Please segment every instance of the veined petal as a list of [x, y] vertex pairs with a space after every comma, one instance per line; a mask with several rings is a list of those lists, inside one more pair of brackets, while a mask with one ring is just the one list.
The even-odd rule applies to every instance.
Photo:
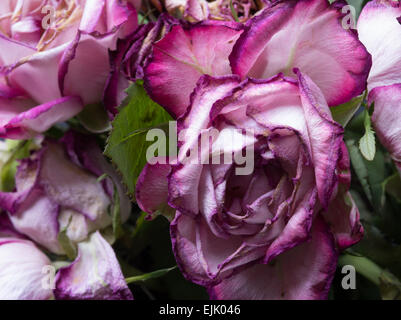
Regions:
[[38, 249], [32, 242], [24, 240], [12, 238], [2, 238], [0, 241], [0, 300], [47, 300], [53, 297], [51, 287], [47, 288], [43, 287], [43, 281], [46, 277], [47, 273], [43, 272], [44, 268], [52, 265], [47, 256]]
[[34, 48], [6, 37], [0, 33], [0, 71], [2, 67], [11, 67], [17, 63], [21, 59], [28, 57], [36, 52]]
[[82, 34], [75, 48], [73, 48], [74, 52], [65, 60], [66, 66], [62, 67], [66, 70], [58, 75], [63, 77], [61, 88], [63, 88], [63, 94], [78, 96], [83, 100], [84, 105], [98, 103], [102, 100], [107, 80], [109, 76], [110, 70], [108, 50], [112, 50], [115, 48], [116, 36], [112, 34], [100, 39], [98, 39], [90, 35]]
[[[65, 121], [78, 114], [84, 107], [81, 100], [78, 97], [68, 96], [62, 98], [56, 99], [47, 103], [42, 104], [21, 112], [17, 114], [6, 123], [4, 123], [0, 129], [0, 137], [15, 139], [26, 139], [31, 137], [40, 132], [44, 132], [57, 123]], [[11, 110], [14, 112], [18, 111], [22, 103], [27, 104], [32, 104], [27, 99], [26, 102], [16, 99], [14, 102], [13, 99], [10, 103], [17, 106], [16, 110]]]
[[79, 243], [78, 248], [78, 256], [72, 264], [59, 270], [56, 279], [56, 284], [55, 295], [57, 299], [65, 299], [70, 300], [81, 299], [90, 300], [88, 299], [100, 300], [133, 300], [132, 294], [128, 288], [114, 252], [110, 245], [104, 239], [99, 232], [92, 234], [89, 240]]
[[309, 139], [311, 150], [312, 160], [314, 164], [316, 183], [318, 190], [319, 199], [323, 207], [327, 208], [330, 199], [335, 187], [336, 181], [336, 169], [342, 153], [343, 135], [344, 131], [340, 124], [336, 123], [333, 119], [322, 92], [312, 80], [307, 76], [303, 74], [298, 70], [294, 70], [297, 74], [300, 88], [301, 98], [303, 105], [306, 123], [309, 135]]
[[84, 215], [89, 219], [93, 221], [98, 221], [108, 217], [108, 208], [110, 201], [102, 186], [96, 179], [97, 177], [87, 172], [70, 161], [66, 156], [63, 149], [60, 146], [48, 141], [42, 160], [42, 166], [40, 172], [40, 184], [44, 189], [47, 196], [60, 205], [74, 210]]
[[341, 187], [335, 199], [331, 202], [327, 212], [322, 212], [322, 215], [325, 220], [330, 226], [330, 231], [334, 234], [338, 248], [343, 250], [357, 243], [361, 240], [364, 231], [359, 219], [359, 211], [350, 193], [346, 191]]
[[[155, 43], [153, 49], [153, 56], [145, 70], [145, 86], [148, 92], [154, 100], [166, 108], [173, 116], [178, 117], [184, 113], [190, 102], [190, 95], [195, 87], [198, 80], [203, 74], [218, 76], [231, 74], [231, 69], [228, 61], [228, 57], [235, 42], [241, 33], [240, 27], [225, 26], [221, 24], [204, 23], [184, 27], [180, 25], [173, 26], [170, 32], [161, 40]], [[184, 76], [185, 81], [182, 80]]]
[[[183, 162], [189, 149], [191, 154], [195, 149], [200, 133], [209, 126], [210, 118], [210, 112], [215, 102], [230, 93], [238, 84], [238, 78], [235, 76], [230, 76], [215, 78], [204, 75], [199, 81], [191, 97], [191, 106], [188, 108], [186, 116], [179, 122], [180, 131], [185, 129], [185, 139], [182, 139], [184, 143], [180, 148], [179, 156], [178, 158], [179, 162]], [[169, 203], [175, 208], [185, 214], [193, 215], [197, 215], [199, 211], [199, 203], [197, 186], [198, 186], [202, 170], [202, 165], [195, 161], [195, 163], [188, 163], [183, 166], [174, 166], [171, 174], [169, 178]], [[193, 160], [199, 160], [194, 157]]]
[[9, 215], [11, 221], [17, 231], [25, 235], [54, 253], [58, 254], [62, 254], [64, 253], [58, 242], [59, 227], [58, 222], [59, 206], [48, 198], [39, 190], [34, 190], [24, 202], [16, 213]]
[[279, 1], [276, 5], [267, 8], [248, 22], [244, 32], [237, 42], [230, 57], [233, 72], [243, 77], [247, 75], [256, 78], [267, 78], [281, 72], [288, 76], [293, 76], [293, 68], [299, 68], [303, 73], [308, 74], [323, 92], [330, 106], [341, 104], [362, 93], [366, 86], [366, 82], [371, 63], [371, 57], [353, 31], [342, 26], [341, 20], [343, 15], [339, 6], [329, 6], [328, 1], [317, 0], [285, 1]]
[[374, 88], [370, 93], [368, 98], [369, 102], [369, 105], [374, 102], [374, 112], [372, 116], [372, 121], [377, 135], [383, 145], [390, 153], [396, 163], [401, 163], [401, 128], [400, 124], [401, 118], [401, 84], [395, 84], [393, 85]]
[[251, 299], [262, 300], [293, 300], [326, 299], [334, 274], [336, 268], [338, 255], [336, 251], [333, 238], [324, 222], [318, 217], [314, 222], [312, 230], [311, 240], [287, 251], [281, 254], [269, 264], [257, 264], [229, 278], [224, 280], [218, 285], [210, 288], [209, 292], [212, 299], [219, 299], [226, 300], [231, 299], [246, 300]]
[[164, 164], [160, 163], [154, 164], [146, 164], [138, 179], [136, 187], [136, 200], [140, 208], [145, 212], [149, 214], [148, 218], [151, 218], [153, 214], [160, 212], [163, 213], [167, 209], [168, 211], [168, 176], [171, 171], [171, 166], [167, 163]]
[[401, 83], [401, 50], [401, 25], [398, 19], [401, 15], [401, 5], [392, 1], [382, 1], [374, 0], [368, 2], [364, 7], [358, 20], [358, 32], [360, 41], [364, 44], [369, 52], [372, 56], [372, 67], [369, 75], [368, 84], [368, 89], [371, 90], [375, 87], [389, 85], [397, 83]]

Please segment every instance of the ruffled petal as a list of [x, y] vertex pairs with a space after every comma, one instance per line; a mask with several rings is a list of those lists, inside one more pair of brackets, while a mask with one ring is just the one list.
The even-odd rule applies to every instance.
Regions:
[[9, 216], [12, 223], [16, 230], [53, 252], [57, 254], [62, 254], [64, 253], [58, 242], [59, 225], [58, 222], [59, 206], [48, 198], [39, 190], [34, 190], [24, 202], [16, 213]]
[[[183, 162], [188, 150], [193, 149], [194, 145], [198, 140], [199, 135], [201, 131], [209, 126], [210, 118], [210, 112], [215, 102], [231, 92], [238, 84], [238, 78], [234, 76], [215, 78], [207, 76], [203, 76], [199, 81], [191, 97], [191, 105], [188, 109], [187, 114], [178, 124], [180, 130], [182, 130], [182, 136], [178, 139], [185, 142], [180, 148], [180, 150], [178, 158], [179, 162]], [[191, 215], [197, 215], [199, 211], [199, 203], [197, 186], [198, 186], [202, 170], [202, 165], [195, 161], [195, 163], [188, 163], [183, 166], [174, 166], [169, 179], [169, 204], [183, 213]], [[194, 152], [193, 159], [197, 160]]]
[[341, 251], [359, 242], [363, 236], [364, 230], [359, 218], [359, 211], [350, 193], [340, 188], [340, 189], [335, 199], [331, 201], [330, 205], [327, 212], [322, 212], [322, 215], [327, 223], [329, 224], [331, 232], [334, 234], [336, 240], [337, 246]]
[[401, 84], [387, 86], [374, 88], [370, 93], [368, 98], [369, 102], [369, 105], [374, 102], [374, 111], [372, 117], [372, 121], [377, 135], [384, 147], [389, 151], [395, 162], [399, 164], [401, 161], [401, 128], [400, 124], [401, 118]]
[[210, 288], [209, 292], [212, 299], [219, 299], [226, 300], [230, 299], [249, 300], [295, 300], [326, 299], [334, 274], [336, 268], [338, 255], [336, 251], [333, 238], [324, 222], [319, 217], [313, 222], [311, 240], [281, 254], [268, 265], [258, 264], [238, 273], [232, 277], [222, 281], [219, 285]]
[[6, 37], [0, 33], [0, 70], [6, 67], [12, 67], [20, 60], [27, 57], [37, 52], [35, 49], [29, 46], [14, 40], [10, 39]]
[[128, 218], [131, 212], [131, 202], [127, 195], [124, 187], [121, 182], [121, 178], [113, 168], [111, 164], [107, 161], [95, 139], [89, 135], [79, 134], [73, 131], [68, 131], [61, 140], [71, 161], [92, 173], [94, 175], [98, 177], [106, 173], [108, 177], [102, 181], [103, 188], [109, 197], [113, 199], [114, 191], [114, 187], [116, 187], [120, 198], [120, 211], [122, 222], [125, 222]]
[[[31, 56], [28, 61], [25, 62], [12, 70], [8, 75], [11, 84], [16, 87], [23, 89], [26, 95], [30, 97], [38, 104], [44, 104], [62, 97], [59, 87], [58, 76], [58, 66], [64, 51], [65, 51], [69, 44], [64, 44], [52, 49], [38, 52]], [[42, 80], [46, 78], [46, 82]]]
[[302, 102], [308, 131], [312, 159], [314, 166], [319, 199], [323, 207], [327, 208], [330, 199], [334, 190], [337, 180], [336, 173], [336, 169], [342, 153], [343, 137], [344, 131], [340, 124], [336, 123], [332, 118], [331, 114], [324, 97], [320, 90], [309, 77], [296, 70], [298, 77]]
[[397, 83], [401, 83], [401, 50], [401, 25], [398, 19], [401, 15], [401, 5], [391, 1], [382, 1], [374, 0], [368, 2], [364, 7], [359, 17], [357, 27], [360, 41], [364, 44], [369, 52], [372, 56], [372, 67], [369, 75], [368, 84], [368, 89], [371, 90], [375, 87], [389, 85]]
[[209, 286], [220, 282], [221, 280], [230, 276], [247, 265], [263, 257], [265, 250], [263, 247], [247, 246], [242, 236], [233, 236], [228, 239], [215, 236], [204, 219], [200, 217], [194, 219], [177, 211], [175, 218], [170, 226], [173, 249], [177, 263], [183, 274], [187, 279], [200, 285]]
[[[22, 101], [18, 99], [10, 101], [9, 107], [16, 107], [15, 110], [9, 110], [16, 115], [0, 126], [0, 137], [14, 139], [27, 139], [39, 133], [44, 132], [57, 123], [65, 121], [78, 114], [84, 107], [81, 100], [78, 97], [68, 96], [66, 97], [60, 98], [38, 106], [33, 107], [25, 111], [21, 110], [26, 108], [25, 105], [28, 106], [33, 102], [29, 100]], [[17, 113], [19, 109], [23, 112]], [[9, 112], [6, 117], [10, 115]]]
[[[190, 102], [190, 94], [194, 89], [199, 78], [204, 74], [216, 76], [231, 74], [231, 69], [228, 61], [228, 57], [236, 40], [242, 32], [237, 25], [233, 26], [227, 26], [220, 24], [204, 23], [189, 26], [184, 28], [182, 25], [173, 26], [170, 32], [161, 40], [155, 43], [153, 49], [153, 56], [145, 70], [145, 86], [152, 99], [159, 103], [169, 111], [173, 116], [178, 117], [184, 113]], [[182, 80], [184, 76], [185, 81]]]
[[83, 34], [76, 45], [74, 52], [66, 58], [65, 62], [66, 66], [61, 65], [65, 70], [65, 74], [58, 74], [64, 78], [61, 86], [64, 95], [80, 96], [83, 101], [84, 105], [92, 104], [101, 102], [103, 97], [105, 87], [110, 71], [108, 50], [115, 50], [116, 36], [112, 34], [103, 38], [99, 39], [92, 36]]
[[128, 288], [114, 252], [110, 245], [104, 239], [99, 232], [92, 234], [89, 240], [78, 244], [78, 256], [74, 262], [70, 265], [60, 269], [56, 277], [56, 287], [54, 293], [57, 299], [76, 300], [76, 299], [83, 300], [133, 300], [132, 294]]
[[103, 220], [108, 217], [108, 208], [110, 201], [101, 184], [97, 181], [97, 177], [92, 175], [68, 160], [62, 148], [54, 143], [48, 142], [42, 158], [42, 164], [40, 172], [40, 178], [39, 183], [44, 189], [47, 196], [60, 205], [74, 210], [84, 215], [90, 220], [94, 221]]
[[316, 0], [308, 0], [294, 1], [279, 1], [277, 5], [265, 9], [261, 14], [257, 15], [247, 23], [246, 29], [236, 44], [230, 57], [233, 72], [238, 74], [242, 77], [249, 76], [259, 78], [268, 78], [280, 72], [293, 77], [293, 68], [298, 68], [310, 77], [320, 88], [324, 94], [330, 106], [336, 105], [347, 102], [351, 98], [360, 94], [364, 91], [371, 63], [371, 57], [352, 30], [344, 28], [341, 22], [343, 15], [339, 6], [329, 6], [328, 1]]
[[168, 176], [171, 171], [171, 166], [167, 163], [158, 163], [154, 164], [146, 164], [138, 179], [136, 187], [136, 200], [140, 208], [145, 212], [149, 214], [148, 218], [152, 218], [154, 214], [167, 212], [165, 211], [170, 211], [167, 204], [168, 200]]
[[46, 300], [51, 299], [53, 295], [51, 287], [45, 289], [43, 284], [48, 274], [44, 268], [51, 265], [50, 261], [32, 242], [13, 238], [4, 238], [0, 240], [0, 300]]

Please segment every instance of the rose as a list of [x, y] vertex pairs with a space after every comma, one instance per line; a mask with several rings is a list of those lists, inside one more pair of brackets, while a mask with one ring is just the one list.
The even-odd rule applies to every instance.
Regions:
[[56, 274], [55, 267], [47, 256], [32, 242], [25, 239], [9, 237], [0, 237], [0, 300], [40, 300], [55, 299], [132, 299], [132, 295], [126, 284], [115, 255], [111, 247], [98, 232], [91, 234], [88, 240], [78, 243], [78, 255], [75, 261], [69, 265], [60, 269]]
[[393, 1], [377, 1], [375, 0], [370, 2], [364, 7], [358, 20], [358, 31], [360, 38], [372, 56], [372, 68], [369, 75], [368, 82], [368, 88], [369, 92], [368, 101], [369, 106], [374, 102], [374, 109], [372, 117], [372, 121], [377, 135], [382, 143], [388, 150], [391, 154], [401, 174], [401, 129], [400, 125], [401, 117], [401, 58], [400, 54], [401, 46], [401, 41], [400, 37], [401, 33], [401, 8], [400, 4]]
[[[242, 83], [236, 76], [214, 77], [203, 76], [191, 96], [191, 104], [178, 122], [179, 134], [184, 138], [178, 154], [178, 164], [148, 164], [139, 177], [136, 197], [140, 207], [150, 214], [176, 209], [175, 217], [171, 224], [171, 234], [174, 253], [179, 267], [187, 279], [207, 287], [212, 298], [227, 299], [326, 299], [336, 267], [338, 251], [356, 243], [362, 237], [363, 229], [359, 222], [359, 214], [348, 191], [350, 180], [348, 154], [343, 141], [343, 128], [333, 120], [321, 90], [306, 76], [296, 69], [297, 81], [280, 75], [267, 80], [246, 79]], [[237, 164], [207, 164], [204, 159], [240, 153], [249, 144], [253, 144], [255, 168], [250, 175], [236, 175]], [[197, 149], [202, 132], [214, 130], [219, 132], [208, 149], [201, 149], [199, 164], [185, 162], [187, 155]], [[254, 132], [253, 139], [226, 134], [239, 129]]]
[[[0, 238], [28, 238], [55, 255], [68, 255], [74, 262], [59, 271], [56, 280], [56, 290], [52, 293], [56, 298], [103, 299], [131, 298], [131, 294], [127, 288], [112, 249], [99, 232], [111, 227], [112, 219], [109, 212], [119, 202], [120, 214], [122, 222], [127, 220], [131, 208], [130, 201], [125, 195], [117, 175], [102, 154], [100, 149], [92, 138], [69, 131], [59, 142], [45, 140], [39, 150], [33, 152], [31, 156], [22, 160], [18, 167], [15, 180], [16, 192], [0, 192], [0, 207], [7, 212], [0, 212]], [[7, 268], [5, 272], [0, 274], [0, 283], [8, 283], [5, 290], [1, 292], [0, 296], [6, 298], [18, 297], [31, 299], [38, 298], [35, 287], [39, 283], [20, 283], [18, 278], [14, 281], [11, 274], [23, 272], [25, 261], [17, 251], [13, 254], [5, 249], [7, 253], [7, 263], [12, 260], [15, 269]], [[44, 256], [31, 241], [23, 241], [32, 245], [23, 247], [35, 256]], [[40, 268], [33, 270], [27, 275], [34, 274], [33, 280], [45, 277]], [[101, 182], [96, 179], [103, 174], [108, 174]], [[104, 283], [111, 286], [104, 289]], [[37, 290], [38, 295], [44, 290]], [[82, 279], [78, 283], [75, 278]], [[18, 275], [23, 279], [25, 275]]]
[[[65, 228], [68, 237], [73, 243], [77, 243], [87, 238], [90, 233], [99, 229], [103, 229], [111, 225], [111, 218], [109, 214], [109, 207], [113, 205], [114, 189], [115, 183], [119, 194], [122, 221], [125, 221], [128, 217], [131, 208], [129, 199], [124, 195], [124, 191], [116, 174], [109, 163], [105, 160], [99, 148], [91, 138], [68, 132], [59, 143], [48, 140], [44, 141], [42, 147], [28, 158], [22, 160], [18, 167], [15, 179], [16, 192], [0, 192], [0, 207], [6, 211], [16, 230], [25, 235], [54, 253], [61, 254], [65, 253], [58, 240], [59, 233]], [[97, 178], [105, 173], [110, 177], [99, 183]]]
[[[87, 105], [94, 105], [93, 117], [99, 118], [104, 112], [97, 104], [102, 102], [105, 85], [110, 71], [108, 50], [114, 50], [117, 39], [131, 33], [137, 26], [136, 13], [131, 1], [103, 0], [21, 1], [4, 0], [0, 7], [0, 71], [0, 136], [20, 139], [29, 137], [36, 133], [45, 131], [55, 123], [66, 120], [80, 112]], [[102, 130], [107, 126], [104, 122], [96, 128], [90, 122], [86, 124], [94, 130]]]

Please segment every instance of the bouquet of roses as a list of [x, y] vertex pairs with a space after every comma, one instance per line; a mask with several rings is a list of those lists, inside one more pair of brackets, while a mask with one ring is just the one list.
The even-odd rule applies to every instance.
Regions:
[[298, 0], [1, 0], [0, 13], [0, 299], [125, 299], [142, 298], [283, 299], [401, 298], [401, 190], [401, 3], [391, 0], [354, 1]]

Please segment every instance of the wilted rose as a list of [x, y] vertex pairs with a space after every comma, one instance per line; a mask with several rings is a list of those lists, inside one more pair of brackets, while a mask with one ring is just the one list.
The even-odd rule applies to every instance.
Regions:
[[[126, 196], [116, 174], [109, 163], [105, 159], [96, 143], [88, 137], [68, 132], [59, 143], [48, 140], [44, 140], [42, 148], [32, 154], [29, 158], [23, 159], [18, 167], [15, 179], [16, 192], [0, 192], [0, 205], [2, 209], [6, 210], [16, 230], [25, 235], [54, 253], [61, 254], [65, 253], [58, 240], [58, 236], [61, 230], [66, 229], [66, 234], [73, 243], [77, 243], [87, 238], [90, 233], [96, 230], [105, 228], [111, 224], [111, 217], [109, 211], [113, 204], [114, 184], [118, 187], [122, 219], [127, 220], [131, 208], [129, 200]], [[98, 183], [97, 178], [105, 173], [112, 177]]]
[[[32, 269], [28, 274], [32, 274], [32, 281], [20, 282], [18, 277], [24, 278], [24, 268], [29, 268], [19, 251], [6, 251], [6, 241], [10, 238], [24, 239], [15, 244], [47, 264], [51, 264], [40, 251], [33, 243], [44, 248], [54, 256], [66, 256], [75, 261], [68, 264], [58, 272], [55, 282], [55, 292], [51, 291], [51, 296], [62, 299], [124, 299], [132, 297], [126, 285], [112, 248], [99, 231], [109, 234], [106, 229], [111, 228], [113, 207], [118, 206], [121, 222], [126, 221], [130, 213], [131, 206], [117, 175], [105, 158], [94, 140], [87, 136], [69, 132], [59, 141], [44, 140], [40, 149], [33, 152], [31, 156], [20, 161], [15, 178], [16, 192], [0, 192], [0, 206], [3, 210], [0, 214], [0, 239], [4, 244], [4, 262], [8, 264], [12, 261], [12, 267], [1, 268], [0, 283], [5, 283], [0, 292], [0, 297], [10, 299], [44, 299], [40, 295], [43, 290], [35, 290], [38, 283], [37, 278], [46, 276], [38, 269]], [[104, 174], [108, 175], [101, 182], [97, 179]], [[12, 277], [13, 272], [18, 274], [17, 279]], [[104, 283], [110, 284], [105, 288]]]
[[[335, 270], [339, 251], [359, 241], [363, 231], [359, 221], [359, 214], [348, 191], [350, 180], [348, 154], [343, 141], [343, 128], [333, 120], [323, 93], [309, 77], [296, 70], [297, 80], [279, 75], [267, 80], [246, 79], [242, 83], [236, 75], [216, 78], [203, 76], [191, 96], [191, 105], [178, 122], [179, 132], [190, 128], [180, 148], [177, 165], [159, 164], [147, 165], [139, 178], [137, 186], [137, 200], [142, 209], [151, 214], [165, 211], [169, 207], [177, 211], [171, 225], [171, 236], [176, 260], [186, 278], [209, 289], [212, 298], [227, 299], [326, 299]], [[248, 143], [253, 143], [255, 167], [251, 174], [241, 175], [236, 174], [237, 163], [205, 164], [205, 158], [241, 153]], [[202, 162], [195, 164], [182, 161], [200, 138], [201, 132], [214, 129], [218, 132], [208, 149], [202, 149], [199, 153]], [[238, 129], [255, 132], [252, 140], [226, 133]]]
[[[86, 105], [95, 105], [92, 117], [99, 117], [106, 112], [96, 105], [102, 102], [106, 82], [110, 72], [108, 51], [115, 49], [117, 39], [130, 33], [137, 27], [137, 16], [133, 5], [134, 1], [102, 0], [64, 0], [60, 1], [50, 0], [17, 1], [4, 0], [0, 6], [0, 136], [8, 138], [27, 138], [38, 132], [44, 132], [55, 123], [67, 120], [81, 112]], [[101, 126], [93, 130], [101, 130], [105, 128]]]

